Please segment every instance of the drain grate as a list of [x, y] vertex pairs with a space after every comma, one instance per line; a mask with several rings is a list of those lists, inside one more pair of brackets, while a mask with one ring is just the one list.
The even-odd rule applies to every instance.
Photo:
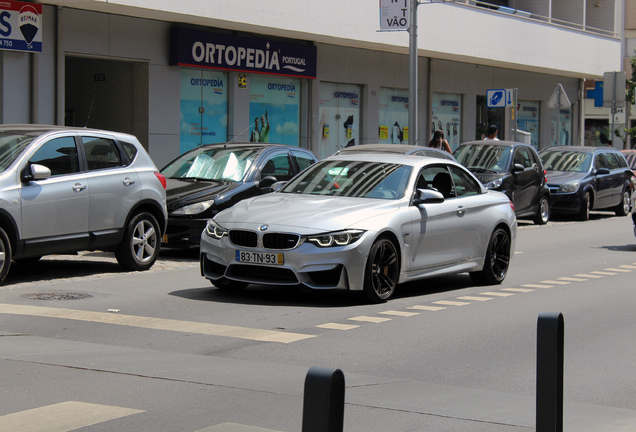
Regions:
[[38, 300], [75, 300], [82, 299], [91, 298], [92, 296], [88, 294], [76, 293], [34, 293], [30, 294], [25, 294], [20, 297], [31, 299]]

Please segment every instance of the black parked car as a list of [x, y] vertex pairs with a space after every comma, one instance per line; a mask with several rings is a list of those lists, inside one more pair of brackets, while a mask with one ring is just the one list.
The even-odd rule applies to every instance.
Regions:
[[183, 248], [199, 245], [201, 234], [208, 220], [220, 211], [233, 205], [243, 199], [271, 192], [271, 187], [275, 182], [289, 180], [298, 173], [318, 160], [312, 152], [302, 148], [276, 144], [262, 144], [258, 143], [240, 144], [230, 143], [205, 145], [186, 152], [163, 168], [160, 172], [167, 178], [167, 187], [168, 227], [162, 243], [164, 247]]
[[618, 216], [626, 216], [630, 209], [630, 193], [629, 184], [632, 173], [622, 153], [615, 149], [607, 147], [556, 146], [542, 150], [540, 156], [547, 171], [548, 185], [551, 191], [552, 201], [552, 209], [554, 213], [576, 214], [578, 220], [588, 220], [590, 210], [613, 210]]
[[498, 140], [483, 140], [463, 143], [455, 150], [454, 155], [457, 161], [469, 169], [484, 185], [488, 189], [500, 191], [506, 194], [513, 203], [516, 216], [520, 218], [532, 218], [535, 224], [546, 224], [550, 216], [550, 191], [547, 186], [545, 172], [537, 151], [530, 145], [518, 142]]

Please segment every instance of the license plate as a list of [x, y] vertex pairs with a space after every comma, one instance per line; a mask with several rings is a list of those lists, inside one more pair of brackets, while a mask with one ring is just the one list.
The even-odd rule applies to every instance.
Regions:
[[276, 265], [284, 265], [284, 253], [267, 253], [246, 251], [236, 250], [236, 262], [249, 263], [263, 264]]

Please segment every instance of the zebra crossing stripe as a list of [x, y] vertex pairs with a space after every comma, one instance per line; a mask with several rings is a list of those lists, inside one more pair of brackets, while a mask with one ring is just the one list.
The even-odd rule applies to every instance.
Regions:
[[67, 401], [60, 403], [0, 416], [0, 431], [13, 432], [66, 432], [94, 425], [100, 423], [140, 413], [146, 411], [142, 410], [72, 401]]

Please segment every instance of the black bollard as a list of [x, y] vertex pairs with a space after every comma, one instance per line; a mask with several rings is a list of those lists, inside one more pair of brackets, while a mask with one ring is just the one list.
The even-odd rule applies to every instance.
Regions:
[[344, 404], [345, 386], [344, 375], [342, 371], [338, 369], [330, 369], [318, 367], [312, 367], [307, 374], [305, 382], [303, 411], [302, 432], [342, 432], [344, 419]]
[[536, 401], [536, 432], [563, 432], [563, 384], [564, 362], [564, 321], [561, 313], [544, 313], [539, 314], [537, 330], [537, 378]]

